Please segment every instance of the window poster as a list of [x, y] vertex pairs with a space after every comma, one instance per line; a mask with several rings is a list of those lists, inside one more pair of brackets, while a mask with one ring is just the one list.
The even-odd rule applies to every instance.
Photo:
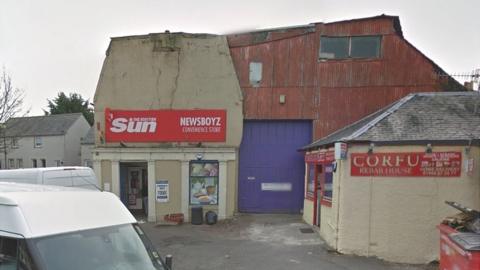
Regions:
[[306, 196], [308, 199], [312, 199], [314, 198], [315, 188], [315, 170], [316, 164], [310, 163], [308, 163], [308, 176], [307, 189]]
[[218, 205], [218, 177], [219, 165], [218, 161], [190, 161], [190, 205]]

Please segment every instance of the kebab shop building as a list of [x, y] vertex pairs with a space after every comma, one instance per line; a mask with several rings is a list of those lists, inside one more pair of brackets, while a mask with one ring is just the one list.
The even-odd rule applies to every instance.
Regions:
[[445, 201], [454, 201], [475, 209], [480, 209], [480, 154], [479, 143], [480, 109], [480, 94], [470, 92], [456, 93], [426, 93], [412, 94], [365, 118], [332, 134], [304, 147], [306, 169], [304, 211], [303, 217], [306, 222], [318, 228], [318, 232], [332, 248], [341, 253], [378, 257], [388, 261], [404, 263], [427, 263], [439, 258], [439, 234], [436, 227], [445, 217], [457, 214], [456, 210], [445, 204]]
[[202, 206], [205, 211], [215, 211], [220, 219], [232, 216], [236, 206], [238, 154], [242, 131], [242, 96], [225, 37], [212, 35], [196, 35], [181, 33], [164, 33], [139, 36], [112, 38], [105, 58], [95, 94], [95, 132], [94, 169], [105, 190], [115, 193], [134, 214], [145, 217], [152, 222], [162, 222], [168, 214], [183, 214], [186, 221], [190, 219], [191, 207]]

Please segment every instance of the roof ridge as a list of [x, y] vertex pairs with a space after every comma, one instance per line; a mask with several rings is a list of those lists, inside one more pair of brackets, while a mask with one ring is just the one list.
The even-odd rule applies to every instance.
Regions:
[[80, 115], [84, 113], [78, 112], [76, 113], [67, 113], [57, 114], [41, 115], [27, 116], [17, 117], [13, 117], [9, 119], [21, 119], [32, 118], [49, 117], [53, 117], [69, 115]]

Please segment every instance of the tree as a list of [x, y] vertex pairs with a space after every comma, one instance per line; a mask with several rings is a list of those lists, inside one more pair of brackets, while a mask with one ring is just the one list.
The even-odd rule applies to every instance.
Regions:
[[94, 115], [93, 108], [91, 107], [88, 99], [85, 100], [80, 94], [75, 93], [71, 93], [67, 96], [64, 92], [61, 92], [52, 100], [47, 99], [48, 103], [48, 111], [44, 110], [45, 115], [50, 115], [70, 113], [82, 113], [90, 125], [93, 125], [94, 119]]
[[10, 125], [6, 125], [9, 119], [16, 116], [21, 113], [22, 109], [23, 102], [24, 96], [24, 91], [18, 88], [15, 88], [12, 83], [11, 77], [3, 66], [2, 72], [0, 76], [0, 136], [1, 134], [0, 149], [4, 156], [4, 168], [8, 168], [7, 159], [7, 155], [8, 151], [12, 146], [17, 139], [12, 137], [7, 138], [7, 129], [11, 127]]
[[22, 110], [22, 106], [24, 97], [24, 91], [18, 88], [13, 87], [11, 77], [7, 73], [5, 68], [3, 68], [2, 73], [0, 79], [0, 107], [1, 105], [0, 112], [0, 123], [4, 123], [10, 119], [10, 118], [15, 116], [19, 114]]

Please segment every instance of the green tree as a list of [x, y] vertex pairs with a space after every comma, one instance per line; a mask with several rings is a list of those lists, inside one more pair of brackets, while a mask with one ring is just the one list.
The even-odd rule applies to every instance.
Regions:
[[47, 99], [48, 103], [48, 110], [44, 110], [45, 115], [49, 115], [71, 113], [82, 113], [90, 125], [93, 125], [94, 119], [94, 115], [93, 108], [91, 107], [88, 99], [85, 100], [80, 94], [75, 93], [71, 93], [67, 96], [64, 92], [60, 92], [55, 98], [51, 100]]

